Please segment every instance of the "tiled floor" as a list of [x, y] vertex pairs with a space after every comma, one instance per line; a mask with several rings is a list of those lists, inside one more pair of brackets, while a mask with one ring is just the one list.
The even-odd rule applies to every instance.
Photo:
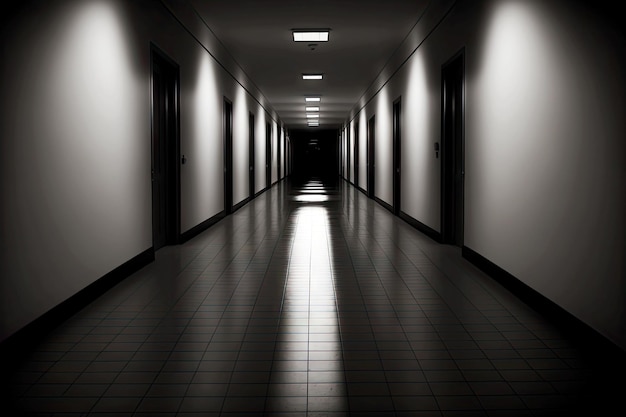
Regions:
[[[463, 259], [458, 248], [437, 244], [350, 186], [341, 184], [330, 187], [313, 182], [297, 188], [283, 182], [186, 244], [158, 250], [156, 261], [126, 280], [58, 328], [31, 353], [15, 374], [4, 376], [8, 415], [49, 416], [552, 416], [571, 416], [588, 407], [584, 415], [624, 415], [625, 374], [603, 358], [603, 352], [589, 352]], [[617, 406], [613, 414], [604, 411]]]

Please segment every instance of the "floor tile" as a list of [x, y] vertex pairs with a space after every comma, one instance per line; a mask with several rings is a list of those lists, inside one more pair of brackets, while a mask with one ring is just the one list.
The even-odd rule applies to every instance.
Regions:
[[[393, 417], [502, 416], [515, 417], [571, 415], [583, 409], [594, 416], [613, 406], [621, 416], [625, 389], [621, 368], [603, 362], [603, 352], [588, 347], [527, 306], [463, 259], [459, 248], [436, 243], [346, 183], [315, 181], [295, 185], [286, 179], [185, 244], [161, 248], [153, 262], [106, 293], [52, 332], [3, 378], [5, 404], [25, 416], [168, 416]], [[326, 202], [310, 203], [297, 201], [299, 195], [317, 193], [329, 197]]]

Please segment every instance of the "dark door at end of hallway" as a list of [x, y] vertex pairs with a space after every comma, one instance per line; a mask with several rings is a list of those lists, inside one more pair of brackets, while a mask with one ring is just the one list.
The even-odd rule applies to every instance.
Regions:
[[224, 210], [226, 215], [232, 213], [233, 205], [233, 151], [232, 147], [233, 135], [233, 123], [232, 119], [233, 107], [232, 102], [226, 98], [224, 98], [223, 113], [223, 131], [224, 137], [223, 141], [224, 151]]
[[369, 198], [375, 198], [375, 135], [375, 116], [373, 116], [368, 120], [367, 139], [367, 194]]
[[179, 68], [177, 64], [153, 47], [151, 51], [152, 123], [152, 168], [151, 172], [152, 190], [152, 219], [153, 249], [157, 250], [164, 246], [178, 243], [180, 231], [180, 191], [179, 147], [178, 125], [179, 121], [178, 106]]
[[249, 116], [249, 197], [250, 199], [254, 198], [255, 192], [255, 130], [255, 117], [253, 113], [250, 113]]
[[464, 100], [463, 96], [464, 82], [464, 53], [461, 52], [442, 67], [442, 159], [441, 163], [442, 169], [442, 187], [441, 194], [442, 198], [441, 233], [441, 242], [459, 246], [463, 246], [464, 234], [464, 116]]
[[393, 163], [393, 211], [395, 215], [399, 215], [401, 210], [401, 99], [397, 99], [393, 104]]

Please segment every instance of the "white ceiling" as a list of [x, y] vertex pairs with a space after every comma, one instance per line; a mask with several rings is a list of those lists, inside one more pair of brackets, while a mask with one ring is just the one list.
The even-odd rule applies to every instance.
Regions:
[[[320, 127], [338, 128], [396, 50], [414, 27], [427, 7], [430, 0], [318, 0], [314, 1], [292, 0], [189, 0], [198, 14], [267, 99], [288, 128], [306, 128], [305, 95], [321, 95]], [[295, 28], [331, 28], [330, 42], [320, 44], [312, 51], [306, 43], [293, 43], [291, 31]], [[300, 74], [309, 72], [323, 72], [326, 78], [321, 81], [303, 81]]]

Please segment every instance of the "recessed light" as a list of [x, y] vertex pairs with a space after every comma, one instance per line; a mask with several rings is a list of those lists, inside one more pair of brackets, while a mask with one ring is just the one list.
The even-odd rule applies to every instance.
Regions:
[[319, 118], [319, 114], [307, 114], [306, 117], [309, 118]]
[[321, 97], [305, 97], [305, 101], [308, 102], [319, 102], [321, 101]]
[[317, 112], [320, 111], [320, 107], [314, 106], [307, 106], [306, 108], [306, 112], [307, 111]]
[[295, 29], [292, 31], [293, 37], [293, 41], [298, 42], [327, 42], [329, 39], [329, 29]]
[[311, 127], [319, 127], [319, 123], [309, 123], [308, 126]]
[[323, 74], [302, 74], [302, 79], [305, 80], [319, 80], [323, 79]]

